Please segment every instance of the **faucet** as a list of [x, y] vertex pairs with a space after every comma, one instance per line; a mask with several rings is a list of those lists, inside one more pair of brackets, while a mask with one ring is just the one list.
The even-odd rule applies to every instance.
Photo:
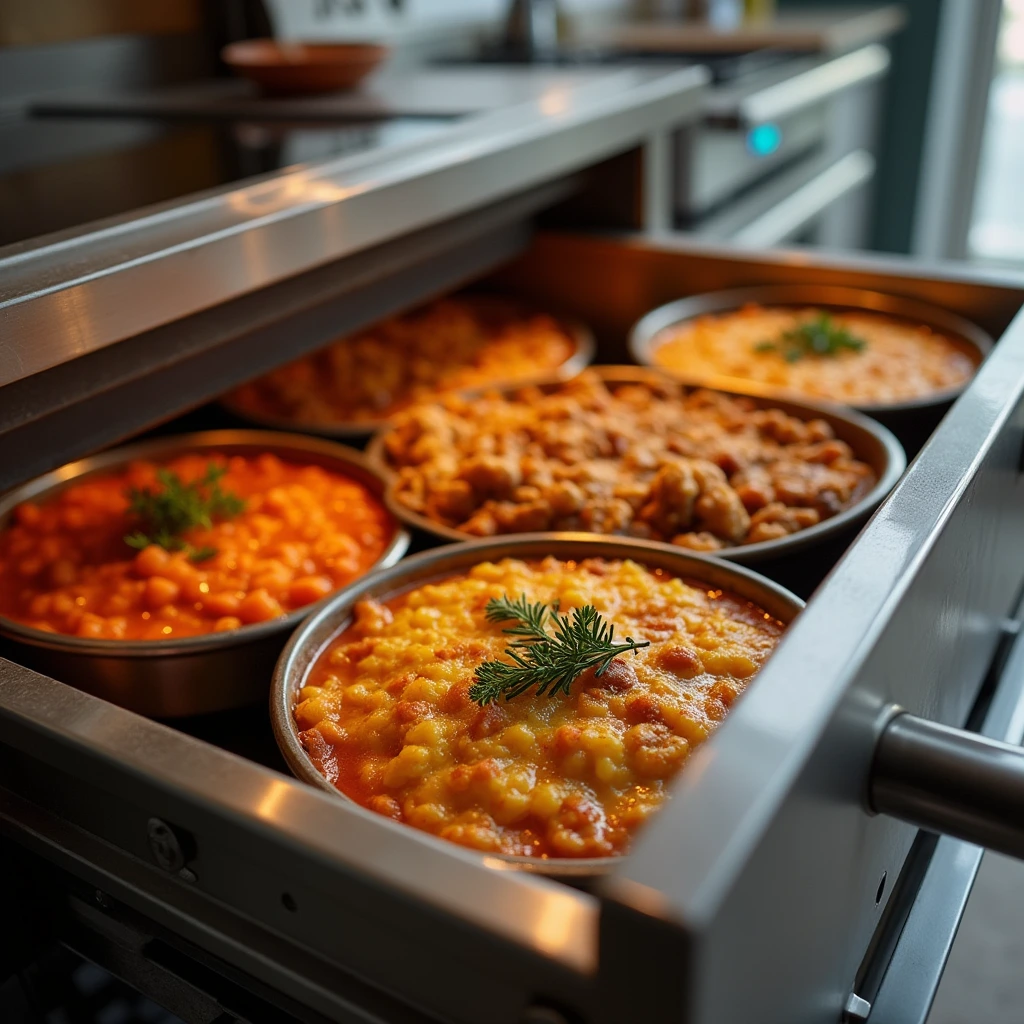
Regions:
[[535, 58], [551, 57], [557, 55], [559, 36], [559, 0], [512, 0], [506, 22], [505, 44], [508, 50]]

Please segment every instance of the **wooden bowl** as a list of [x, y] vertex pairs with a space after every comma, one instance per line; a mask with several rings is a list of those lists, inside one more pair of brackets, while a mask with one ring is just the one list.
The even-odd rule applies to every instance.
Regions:
[[295, 95], [325, 93], [353, 88], [379, 65], [389, 52], [386, 46], [358, 43], [316, 44], [281, 42], [271, 39], [252, 39], [232, 43], [222, 48], [221, 57], [235, 72], [255, 82], [267, 93], [278, 95]]

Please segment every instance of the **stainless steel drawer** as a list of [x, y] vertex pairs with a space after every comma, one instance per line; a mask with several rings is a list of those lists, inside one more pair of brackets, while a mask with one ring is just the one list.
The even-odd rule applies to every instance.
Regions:
[[[211, 976], [232, 979], [278, 1010], [341, 1020], [434, 1020], [502, 1024], [547, 1021], [833, 1024], [854, 992], [917, 834], [916, 828], [868, 811], [868, 787], [877, 738], [892, 702], [933, 721], [964, 726], [1002, 646], [1024, 582], [1024, 488], [1020, 472], [1024, 424], [1024, 318], [1012, 319], [1024, 302], [1024, 280], [887, 259], [837, 260], [795, 252], [767, 256], [686, 242], [548, 235], [486, 282], [576, 313], [594, 325], [605, 361], [622, 360], [627, 328], [642, 312], [687, 293], [757, 284], [813, 282], [871, 287], [933, 302], [976, 321], [1002, 340], [976, 379], [869, 524], [828, 576], [750, 692], [676, 785], [672, 801], [643, 834], [632, 856], [590, 893], [486, 866], [480, 858], [360, 813], [230, 750], [252, 751], [237, 730], [260, 727], [263, 713], [184, 730], [152, 723], [10, 663], [0, 661], [0, 835], [34, 883], [59, 900], [68, 918], [153, 939], [175, 952], [174, 970], [198, 986]], [[1023, 682], [1006, 671], [999, 676], [1000, 707], [1010, 707]], [[1015, 740], [1010, 711], [988, 731]], [[167, 829], [182, 859], [166, 857]]]

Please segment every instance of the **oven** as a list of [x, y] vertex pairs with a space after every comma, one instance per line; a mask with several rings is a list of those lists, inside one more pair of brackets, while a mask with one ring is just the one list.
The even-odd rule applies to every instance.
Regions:
[[[1024, 436], [1024, 281], [890, 259], [791, 258], [709, 246], [692, 240], [530, 232], [538, 197], [503, 203], [503, 218], [476, 217], [330, 265], [331, 278], [348, 282], [343, 300], [317, 289], [317, 274], [290, 282], [291, 304], [234, 306], [234, 335], [195, 355], [189, 366], [214, 375], [197, 390], [185, 387], [172, 364], [156, 359], [136, 379], [142, 393], [171, 392], [162, 408], [183, 407], [252, 373], [242, 353], [268, 353], [267, 336], [309, 338], [345, 308], [367, 321], [468, 280], [575, 313], [595, 327], [602, 361], [622, 361], [626, 329], [641, 313], [681, 294], [760, 283], [851, 284], [942, 304], [1001, 338], [993, 355], [881, 509], [848, 548], [795, 555], [780, 569], [812, 600], [749, 694], [674, 787], [673, 799], [624, 862], [599, 883], [578, 887], [495, 868], [475, 855], [363, 816], [288, 777], [271, 742], [266, 708], [158, 724], [6, 660], [0, 662], [0, 831], [10, 917], [34, 924], [6, 958], [24, 964], [55, 940], [192, 1020], [257, 1019], [502, 1022], [749, 1021], [923, 1020], [981, 855], [971, 840], [1021, 853], [1018, 827], [999, 824], [1001, 814], [1020, 807], [1019, 752], [993, 767], [972, 735], [1017, 743], [1024, 727], [1019, 606], [1024, 578], [1021, 459]], [[34, 454], [8, 461], [8, 474], [27, 475], [56, 456], [46, 431], [22, 434]], [[121, 434], [153, 419], [142, 400], [121, 404]], [[67, 420], [95, 416], [95, 405], [71, 395]], [[198, 332], [207, 313], [179, 326]]]
[[[199, 126], [222, 160], [200, 194], [177, 202], [173, 190], [139, 214], [121, 207], [98, 230], [77, 232], [73, 204], [51, 226], [59, 233], [3, 251], [0, 285], [0, 489], [128, 438], [226, 425], [216, 398], [244, 381], [419, 302], [472, 284], [567, 312], [594, 328], [599, 363], [624, 362], [628, 329], [646, 311], [687, 294], [768, 284], [849, 285], [930, 303], [973, 321], [999, 341], [975, 380], [923, 445], [902, 481], [860, 533], [779, 561], [768, 573], [811, 600], [754, 686], [673, 787], [671, 802], [609, 876], [581, 885], [534, 877], [363, 813], [291, 777], [273, 742], [267, 706], [155, 722], [86, 693], [72, 670], [54, 679], [23, 666], [12, 648], [0, 647], [0, 902], [8, 926], [0, 937], [0, 971], [25, 978], [44, 999], [63, 950], [94, 964], [187, 1020], [615, 1024], [641, 1019], [706, 1024], [924, 1021], [984, 846], [1020, 855], [1024, 645], [1019, 631], [1023, 577], [1024, 278], [882, 257], [751, 251], [770, 237], [615, 234], [625, 208], [638, 227], [653, 144], [697, 117], [706, 75], [697, 68], [615, 69], [602, 76], [531, 78], [532, 97], [489, 111], [463, 85], [461, 115], [408, 138], [405, 123], [341, 124], [335, 107], [313, 133], [280, 115], [231, 134], [237, 111]], [[805, 181], [808, 214], [777, 215], [776, 241], [825, 223], [858, 170], [855, 145]], [[781, 94], [741, 131], [776, 120], [799, 141], [804, 108]], [[791, 149], [764, 181], [783, 182], [819, 144]], [[194, 130], [196, 122], [167, 109], [163, 131]], [[730, 185], [730, 202], [764, 186], [757, 177]], [[499, 88], [515, 93], [527, 77], [502, 73]], [[736, 126], [717, 143], [736, 152]], [[296, 157], [318, 161], [274, 170]]]
[[878, 110], [890, 62], [887, 48], [876, 43], [843, 55], [811, 58], [765, 51], [710, 60], [713, 81], [703, 104], [703, 120], [676, 134], [675, 226], [707, 241], [728, 241], [759, 248], [796, 243], [846, 249], [866, 248], [877, 145]]

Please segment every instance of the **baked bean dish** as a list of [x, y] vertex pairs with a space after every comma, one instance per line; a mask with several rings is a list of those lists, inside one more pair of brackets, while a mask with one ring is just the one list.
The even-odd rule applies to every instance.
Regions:
[[[344, 794], [381, 814], [479, 851], [544, 858], [606, 857], [625, 853], [633, 834], [665, 800], [668, 783], [719, 724], [777, 644], [784, 626], [750, 601], [625, 560], [588, 559], [578, 563], [550, 557], [534, 563], [510, 558], [479, 564], [466, 574], [419, 586], [383, 603], [368, 599], [356, 605], [352, 624], [325, 649], [311, 670], [294, 712], [300, 739], [319, 771]], [[474, 687], [483, 663], [495, 660], [510, 663], [508, 626], [486, 613], [495, 602], [511, 598], [559, 608], [564, 615], [589, 605], [615, 625], [615, 636], [635, 638], [637, 648], [613, 658], [602, 673], [590, 668], [568, 684], [568, 692], [526, 693], [480, 705]]]
[[915, 323], [874, 313], [850, 312], [827, 313], [813, 308], [798, 309], [749, 305], [732, 313], [706, 315], [667, 329], [655, 337], [652, 352], [653, 364], [693, 381], [723, 384], [721, 378], [748, 380], [808, 396], [857, 405], [896, 403], [925, 397], [964, 384], [975, 372], [980, 356], [972, 346]]
[[876, 484], [875, 474], [822, 419], [804, 421], [777, 409], [758, 409], [750, 399], [704, 390], [686, 391], [672, 382], [608, 384], [591, 371], [550, 390], [526, 388], [510, 395], [490, 394], [472, 400], [454, 395], [440, 404], [420, 406], [399, 415], [385, 439], [386, 458], [398, 472], [393, 494], [398, 502], [440, 524], [475, 536], [555, 530], [583, 531], [660, 540], [703, 551], [778, 539], [819, 523], [856, 503]]
[[526, 313], [505, 301], [444, 299], [404, 316], [393, 318], [351, 337], [342, 338], [324, 350], [287, 365], [235, 391], [227, 401], [240, 412], [320, 426], [382, 420], [412, 404], [449, 391], [531, 379], [555, 371], [575, 354], [576, 344], [572, 336], [551, 316]]
[[27, 502], [15, 507], [12, 523], [0, 536], [0, 615], [45, 631], [82, 637], [125, 640], [162, 640], [230, 630], [277, 617], [314, 602], [363, 573], [381, 556], [397, 529], [385, 508], [361, 482], [315, 465], [299, 465], [268, 453], [252, 457], [196, 451], [159, 463], [138, 460], [121, 471], [82, 479], [41, 504]]

